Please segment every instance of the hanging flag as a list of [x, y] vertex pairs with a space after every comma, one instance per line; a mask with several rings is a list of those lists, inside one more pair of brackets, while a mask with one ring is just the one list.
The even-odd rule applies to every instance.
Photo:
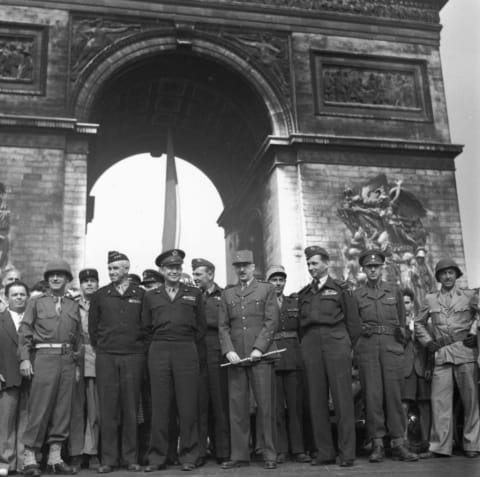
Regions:
[[167, 159], [166, 174], [165, 201], [164, 220], [162, 244], [162, 250], [167, 250], [179, 247], [180, 231], [179, 202], [178, 186], [178, 182], [175, 161], [172, 132], [169, 127], [167, 134]]

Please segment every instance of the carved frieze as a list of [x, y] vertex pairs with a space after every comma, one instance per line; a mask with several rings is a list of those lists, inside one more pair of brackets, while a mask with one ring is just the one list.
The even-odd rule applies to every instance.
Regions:
[[0, 24], [0, 92], [35, 94], [43, 94], [46, 77], [46, 65], [47, 31], [43, 27], [29, 26], [22, 24]]
[[312, 52], [312, 60], [316, 113], [320, 115], [335, 115], [376, 117], [384, 119], [400, 119], [418, 121], [428, 121], [431, 117], [431, 108], [426, 69], [426, 65], [422, 61], [365, 55], [358, 55], [330, 52]]

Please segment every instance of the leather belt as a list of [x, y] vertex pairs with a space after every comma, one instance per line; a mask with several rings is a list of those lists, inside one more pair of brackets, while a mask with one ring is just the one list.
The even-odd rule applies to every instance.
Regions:
[[282, 331], [278, 332], [274, 335], [274, 339], [276, 340], [281, 339], [294, 338], [298, 338], [298, 334], [297, 332], [292, 330], [293, 331]]
[[67, 351], [71, 349], [71, 345], [68, 343], [37, 343], [34, 348], [37, 350], [47, 349], [58, 350], [59, 352], [63, 354], [67, 352]]
[[368, 337], [372, 335], [372, 334], [385, 335], [394, 335], [395, 333], [395, 329], [398, 328], [393, 326], [379, 325], [364, 325], [362, 328], [362, 332], [363, 336]]

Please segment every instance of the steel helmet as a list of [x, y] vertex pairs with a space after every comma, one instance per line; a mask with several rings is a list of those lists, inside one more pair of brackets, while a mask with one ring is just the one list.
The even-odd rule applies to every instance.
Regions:
[[458, 265], [454, 260], [449, 258], [445, 258], [438, 261], [435, 267], [435, 277], [437, 281], [439, 281], [438, 274], [439, 276], [439, 272], [448, 268], [452, 268], [456, 270], [457, 276], [457, 278], [461, 277], [463, 274]]
[[48, 275], [54, 272], [61, 272], [66, 274], [68, 278], [68, 281], [72, 281], [73, 277], [70, 266], [65, 260], [58, 258], [60, 259], [55, 259], [48, 262], [45, 269], [44, 274], [44, 279], [48, 282]]

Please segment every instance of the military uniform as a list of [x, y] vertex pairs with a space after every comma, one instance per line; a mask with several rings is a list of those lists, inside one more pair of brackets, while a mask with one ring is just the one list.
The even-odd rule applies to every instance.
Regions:
[[[254, 348], [264, 353], [276, 349], [274, 335], [278, 326], [279, 310], [273, 285], [253, 279], [243, 290], [240, 284], [223, 290], [219, 314], [219, 334], [221, 350], [224, 355], [232, 351], [236, 352], [241, 359], [248, 357]], [[261, 444], [265, 461], [276, 461], [276, 452], [274, 438], [274, 373], [272, 360], [264, 359], [244, 366], [238, 365], [230, 366], [228, 370], [230, 427], [231, 435], [231, 461], [249, 461], [250, 411], [249, 403], [250, 397], [250, 389], [252, 389], [257, 405], [257, 429], [263, 430], [263, 435], [256, 437]]]
[[[448, 294], [441, 291], [428, 294], [415, 323], [415, 331], [418, 339], [425, 346], [433, 340], [443, 344], [435, 353], [435, 362], [432, 380], [432, 425], [430, 439], [430, 451], [445, 455], [451, 455], [453, 442], [453, 403], [454, 381], [456, 382], [464, 406], [463, 451], [480, 452], [480, 426], [478, 396], [478, 370], [476, 362], [478, 355], [478, 349], [465, 346], [462, 341], [470, 334], [477, 334], [478, 308], [478, 295], [472, 290], [466, 290], [455, 287]], [[431, 325], [426, 324], [431, 320]]]
[[[137, 416], [140, 403], [140, 392], [145, 366], [145, 337], [141, 322], [141, 313], [144, 290], [131, 283], [122, 295], [113, 284], [102, 287], [91, 297], [88, 320], [88, 327], [92, 346], [96, 353], [96, 374], [99, 399], [100, 425], [100, 434], [102, 454], [102, 465], [115, 466], [120, 464], [133, 465], [137, 463]], [[119, 455], [119, 441], [121, 435], [121, 455]]]
[[[28, 301], [19, 329], [19, 350], [20, 360], [31, 360], [35, 374], [32, 378], [28, 407], [28, 421], [23, 438], [24, 445], [31, 449], [40, 449], [44, 444], [63, 443], [69, 435], [72, 400], [75, 380], [75, 366], [82, 337], [81, 322], [78, 304], [69, 297], [55, 297], [47, 292]], [[58, 300], [61, 300], [61, 310], [58, 312]]]
[[369, 437], [375, 439], [383, 439], [387, 431], [392, 439], [403, 439], [405, 428], [405, 422], [401, 398], [404, 379], [403, 373], [404, 365], [404, 347], [395, 337], [396, 329], [405, 329], [405, 313], [402, 293], [398, 287], [381, 281], [374, 287], [367, 284], [355, 290], [354, 295], [362, 323], [363, 333], [355, 348], [355, 358], [359, 368], [361, 384], [365, 399], [366, 411], [366, 424]]
[[[278, 349], [285, 349], [275, 367], [276, 382], [277, 422], [277, 452], [282, 453], [288, 453], [290, 447], [291, 454], [299, 454], [304, 452], [303, 431], [303, 363], [301, 353], [299, 337], [299, 314], [298, 295], [281, 297], [279, 326], [274, 338]], [[288, 426], [285, 420], [288, 415]]]
[[351, 350], [360, 333], [360, 325], [358, 313], [353, 299], [347, 287], [328, 276], [320, 290], [314, 281], [299, 292], [300, 324], [303, 336], [301, 344], [306, 373], [309, 402], [313, 431], [314, 444], [317, 451], [317, 462], [335, 461], [336, 453], [330, 430], [329, 401], [329, 389], [331, 394], [337, 418], [338, 438], [338, 448], [341, 462], [353, 462], [355, 455], [355, 422], [352, 387], [352, 373]]
[[181, 283], [175, 296], [172, 300], [163, 287], [146, 292], [142, 315], [143, 324], [151, 341], [148, 354], [148, 366], [150, 377], [152, 401], [154, 405], [152, 411], [152, 426], [151, 443], [148, 455], [149, 464], [153, 466], [165, 466], [169, 444], [169, 424], [172, 399], [175, 399], [179, 417], [180, 435], [179, 459], [182, 464], [194, 464], [199, 456], [197, 418], [198, 414], [199, 358], [204, 355], [206, 323], [203, 300], [199, 289]]

